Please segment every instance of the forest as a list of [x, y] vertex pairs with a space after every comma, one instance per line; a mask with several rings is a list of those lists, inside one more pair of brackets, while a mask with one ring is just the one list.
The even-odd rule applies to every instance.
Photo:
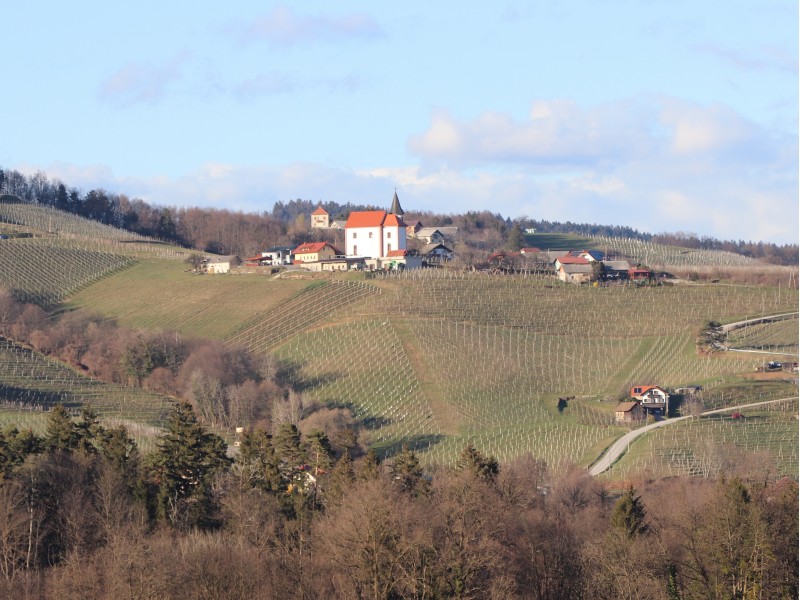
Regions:
[[[343, 205], [333, 202], [316, 203], [300, 199], [275, 202], [271, 210], [258, 213], [246, 213], [221, 209], [155, 206], [124, 194], [95, 189], [85, 192], [39, 172], [28, 177], [14, 169], [0, 169], [0, 194], [10, 194], [29, 201], [53, 207], [144, 235], [219, 254], [234, 254], [244, 258], [265, 249], [265, 245], [296, 245], [309, 240], [309, 215], [320, 204], [335, 219], [344, 219], [352, 210], [386, 209], [389, 203], [388, 197], [385, 206], [351, 203]], [[522, 230], [533, 228], [540, 233], [565, 233], [583, 235], [621, 237], [697, 249], [728, 251], [780, 265], [796, 265], [800, 257], [797, 244], [780, 245], [763, 241], [721, 240], [684, 232], [651, 234], [623, 226], [553, 222], [526, 217], [512, 219], [490, 211], [468, 212], [462, 215], [444, 215], [433, 211], [407, 212], [405, 217], [410, 220], [422, 220], [426, 226], [458, 226], [465, 251], [476, 250], [487, 252], [520, 245], [511, 239]], [[323, 233], [315, 231], [314, 240]]]
[[413, 452], [405, 448], [388, 464], [379, 463], [372, 452], [353, 458], [353, 436], [342, 430], [334, 439], [317, 429], [302, 436], [294, 424], [286, 421], [272, 433], [257, 428], [242, 434], [236, 455], [228, 457], [223, 440], [199, 424], [190, 405], [177, 404], [153, 453], [142, 456], [123, 428], [105, 429], [89, 409], [76, 419], [59, 407], [51, 412], [44, 437], [9, 428], [0, 435], [0, 586], [9, 598], [371, 598], [517, 598], [556, 599], [797, 598], [798, 482], [787, 479], [772, 481], [762, 473], [732, 474], [716, 479], [690, 478], [629, 482], [616, 490], [575, 469], [555, 473], [530, 456], [503, 465], [468, 444], [455, 467], [422, 470]]

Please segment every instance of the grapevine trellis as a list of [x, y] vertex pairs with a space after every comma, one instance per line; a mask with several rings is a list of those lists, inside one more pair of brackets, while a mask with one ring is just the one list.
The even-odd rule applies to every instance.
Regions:
[[3, 240], [0, 244], [0, 287], [10, 290], [20, 301], [34, 303], [44, 306], [53, 305], [69, 295], [104, 276], [111, 274], [132, 264], [132, 259], [124, 256], [43, 243], [36, 240]]
[[18, 345], [0, 337], [0, 400], [4, 408], [28, 408], [51, 407], [57, 403], [78, 412], [83, 406], [91, 406], [101, 417], [155, 427], [163, 423], [172, 404], [171, 400], [165, 396], [140, 389], [124, 387], [106, 383], [81, 374], [57, 361]]
[[[419, 450], [424, 461], [453, 462], [468, 440], [505, 460], [528, 451], [556, 466], [587, 459], [600, 442], [618, 431], [613, 424], [613, 403], [596, 402], [605, 397], [613, 398], [636, 382], [675, 386], [702, 382], [710, 389], [728, 374], [753, 370], [760, 358], [745, 355], [699, 356], [695, 349], [695, 338], [700, 325], [710, 319], [732, 319], [754, 312], [753, 306], [776, 312], [797, 305], [797, 291], [703, 286], [681, 289], [668, 287], [599, 289], [555, 284], [552, 279], [532, 275], [504, 276], [442, 271], [411, 271], [377, 276], [374, 280], [385, 292], [366, 296], [347, 307], [339, 303], [324, 325], [289, 338], [278, 349], [277, 356], [294, 362], [309, 395], [323, 402], [350, 406], [373, 427], [370, 442], [392, 449], [404, 440]], [[555, 409], [559, 395], [577, 396], [562, 414]], [[410, 363], [409, 348], [418, 348], [425, 366]], [[405, 345], [396, 339], [401, 331], [406, 336]], [[402, 409], [402, 426], [397, 416]]]
[[692, 475], [711, 476], [723, 470], [734, 469], [737, 465], [727, 463], [736, 456], [726, 456], [726, 446], [732, 445], [744, 452], [765, 454], [769, 457], [761, 467], [782, 475], [796, 476], [798, 469], [798, 447], [800, 440], [798, 435], [797, 418], [798, 404], [796, 399], [744, 411], [748, 415], [736, 420], [728, 415], [689, 420], [653, 430], [645, 439], [636, 443], [642, 445], [632, 458], [625, 456], [614, 468], [614, 477], [624, 477], [631, 473], [647, 471], [654, 476]]

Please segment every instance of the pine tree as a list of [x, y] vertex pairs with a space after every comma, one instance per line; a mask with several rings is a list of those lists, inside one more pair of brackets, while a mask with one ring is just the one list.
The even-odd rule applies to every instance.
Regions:
[[645, 522], [646, 513], [640, 497], [636, 495], [636, 491], [629, 486], [615, 506], [611, 518], [611, 522], [613, 526], [621, 530], [629, 537], [633, 537], [647, 532], [648, 528]]
[[364, 458], [358, 473], [358, 478], [363, 481], [377, 480], [380, 475], [380, 460], [373, 448], [369, 448]]
[[499, 472], [499, 465], [497, 460], [492, 456], [486, 457], [470, 443], [464, 449], [457, 463], [457, 468], [470, 471], [476, 478], [492, 482]]
[[230, 463], [225, 442], [218, 436], [208, 432], [198, 423], [192, 407], [187, 402], [176, 405], [170, 416], [165, 430], [157, 442], [158, 449], [152, 457], [149, 472], [150, 478], [158, 487], [158, 514], [167, 519], [174, 525], [197, 525], [206, 527], [215, 525], [215, 504], [211, 495], [212, 477]]
[[77, 448], [79, 441], [79, 437], [74, 424], [70, 416], [65, 407], [61, 404], [57, 404], [52, 409], [48, 417], [45, 440], [45, 446], [48, 451], [60, 451], [69, 452]]
[[392, 471], [395, 483], [404, 491], [408, 492], [415, 496], [427, 494], [429, 487], [428, 480], [424, 477], [423, 470], [415, 453], [404, 444], [400, 453], [397, 454], [394, 460]]

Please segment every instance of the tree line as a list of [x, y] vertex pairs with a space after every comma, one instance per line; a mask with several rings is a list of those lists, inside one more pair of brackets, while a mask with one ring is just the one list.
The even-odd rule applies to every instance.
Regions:
[[504, 466], [472, 446], [465, 447], [457, 466], [423, 469], [413, 451], [405, 448], [383, 463], [372, 451], [353, 459], [351, 435], [331, 439], [320, 429], [302, 435], [293, 423], [283, 423], [273, 435], [257, 427], [242, 434], [236, 455], [229, 456], [223, 440], [199, 424], [189, 404], [177, 404], [153, 453], [142, 457], [123, 427], [105, 428], [89, 409], [76, 419], [59, 406], [51, 412], [44, 436], [7, 428], [0, 436], [0, 588], [11, 598], [189, 598], [206, 599], [293, 598], [380, 599], [468, 598], [565, 600], [582, 599], [798, 598], [798, 488], [796, 480], [727, 476], [717, 480], [681, 477], [658, 481], [644, 480], [614, 490], [576, 469], [555, 473], [529, 455]]
[[[309, 239], [309, 215], [319, 204], [335, 219], [345, 219], [354, 210], [385, 209], [389, 207], [355, 203], [315, 202], [300, 199], [275, 202], [270, 212], [250, 213], [220, 209], [155, 206], [138, 199], [100, 189], [93, 189], [86, 193], [57, 179], [50, 179], [40, 171], [28, 177], [15, 170], [0, 169], [0, 194], [14, 195], [29, 201], [53, 207], [144, 235], [219, 254], [234, 254], [245, 258], [274, 245], [297, 245]], [[537, 232], [622, 237], [699, 249], [724, 250], [781, 265], [797, 265], [799, 254], [797, 244], [779, 244], [738, 240], [722, 240], [683, 232], [652, 234], [621, 226], [538, 220], [526, 217], [512, 219], [490, 211], [469, 211], [464, 214], [444, 214], [429, 211], [406, 213], [407, 220], [422, 220], [425, 226], [458, 226], [461, 239], [468, 250], [494, 251], [503, 248], [518, 249], [521, 240], [508, 238], [528, 228], [535, 228]], [[316, 241], [323, 234], [317, 230], [312, 236]]]

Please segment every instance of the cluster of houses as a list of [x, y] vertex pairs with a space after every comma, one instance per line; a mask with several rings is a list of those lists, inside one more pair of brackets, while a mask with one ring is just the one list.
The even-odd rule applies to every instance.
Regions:
[[670, 395], [661, 387], [653, 385], [641, 385], [632, 387], [629, 394], [630, 400], [619, 404], [615, 410], [615, 419], [618, 424], [632, 424], [645, 419], [647, 415], [666, 416], [668, 412]]
[[[320, 206], [311, 213], [311, 229], [344, 230], [344, 248], [338, 248], [329, 242], [305, 242], [294, 248], [286, 247], [274, 247], [245, 260], [245, 266], [275, 266], [296, 265], [315, 271], [373, 270], [412, 269], [449, 260], [454, 252], [444, 243], [458, 232], [456, 227], [423, 227], [419, 220], [407, 224], [403, 219], [403, 212], [396, 191], [388, 211], [379, 210], [351, 212], [347, 220], [332, 220], [329, 213]], [[409, 249], [407, 242], [409, 238], [418, 239], [422, 245], [419, 249]]]
[[519, 264], [520, 259], [524, 265], [534, 264], [553, 271], [558, 279], [566, 283], [582, 284], [597, 281], [648, 281], [653, 275], [649, 269], [636, 267], [625, 260], [608, 260], [600, 250], [543, 250], [533, 247], [526, 247], [515, 253], [496, 252], [489, 256], [489, 262], [496, 265]]
[[[380, 270], [411, 269], [444, 263], [453, 257], [452, 242], [458, 234], [458, 228], [450, 226], [426, 227], [419, 220], [405, 222], [403, 218], [404, 213], [395, 190], [389, 210], [352, 211], [346, 220], [335, 220], [321, 205], [311, 213], [311, 229], [340, 230], [344, 235], [343, 249], [327, 241], [301, 243], [296, 247], [278, 246], [270, 248], [244, 260], [245, 267], [281, 267], [293, 265], [314, 271]], [[652, 274], [649, 270], [635, 267], [624, 260], [607, 260], [603, 253], [597, 250], [544, 250], [528, 247], [512, 253], [498, 252], [489, 255], [489, 266], [529, 269], [532, 265], [555, 273], [560, 281], [578, 284], [599, 281], [638, 281], [651, 279]], [[204, 270], [208, 273], [227, 273], [236, 262], [236, 257], [217, 257], [206, 261]], [[409, 245], [408, 240], [416, 240]]]

